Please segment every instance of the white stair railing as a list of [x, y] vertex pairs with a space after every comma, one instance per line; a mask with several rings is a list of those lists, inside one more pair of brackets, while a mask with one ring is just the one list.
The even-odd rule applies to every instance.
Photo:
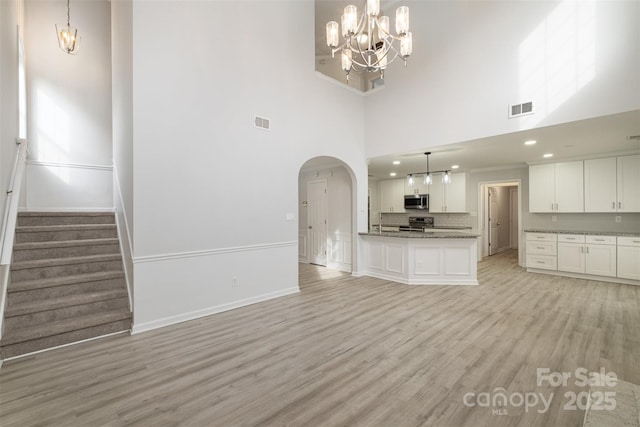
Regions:
[[25, 168], [28, 142], [26, 139], [16, 139], [17, 149], [9, 186], [6, 192], [6, 200], [0, 239], [1, 246], [0, 263], [0, 274], [0, 339], [2, 335], [3, 329], [4, 312], [7, 300], [7, 291], [9, 279], [9, 274], [14, 240], [21, 186]]

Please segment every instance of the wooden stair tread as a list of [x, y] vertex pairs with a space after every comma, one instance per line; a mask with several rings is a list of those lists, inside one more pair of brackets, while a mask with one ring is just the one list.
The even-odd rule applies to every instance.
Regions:
[[116, 270], [72, 275], [54, 278], [28, 280], [11, 283], [8, 289], [8, 293], [27, 291], [38, 289], [82, 283], [89, 282], [121, 278], [124, 279], [124, 272]]
[[11, 265], [11, 271], [36, 268], [48, 267], [96, 262], [120, 260], [122, 256], [118, 253], [114, 254], [107, 254], [89, 255], [74, 257], [54, 258], [22, 261], [16, 262]]
[[4, 334], [0, 343], [3, 347], [14, 344], [42, 338], [61, 334], [76, 330], [79, 330], [132, 318], [132, 314], [127, 310], [109, 312], [99, 313], [77, 317], [69, 318], [51, 322], [45, 325], [41, 324], [29, 327], [19, 328], [9, 331]]
[[16, 233], [39, 232], [64, 231], [100, 230], [106, 229], [109, 230], [116, 229], [116, 224], [58, 224], [54, 225], [39, 225], [35, 226], [31, 225], [27, 226], [16, 226]]
[[24, 303], [20, 303], [7, 307], [5, 311], [6, 318], [17, 316], [70, 307], [80, 305], [104, 301], [112, 299], [127, 297], [127, 291], [124, 288], [104, 291], [87, 292], [55, 298], [50, 298], [43, 300], [36, 300]]
[[119, 242], [118, 238], [99, 238], [95, 239], [65, 240], [56, 241], [36, 242], [15, 243], [13, 251], [24, 250], [32, 250], [43, 249], [58, 248], [80, 246], [105, 245], [114, 244], [118, 244]]

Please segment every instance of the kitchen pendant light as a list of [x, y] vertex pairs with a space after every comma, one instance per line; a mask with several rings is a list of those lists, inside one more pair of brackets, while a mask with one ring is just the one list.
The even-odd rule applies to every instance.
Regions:
[[[326, 41], [332, 52], [332, 58], [338, 51], [341, 55], [342, 70], [346, 73], [348, 83], [351, 70], [371, 72], [379, 72], [382, 79], [384, 79], [384, 71], [398, 56], [402, 58], [406, 67], [407, 60], [412, 52], [412, 34], [409, 30], [409, 7], [401, 6], [396, 9], [395, 31], [397, 35], [390, 34], [390, 21], [388, 16], [380, 16], [380, 0], [365, 0], [363, 6], [363, 13], [359, 17], [357, 7], [353, 5], [347, 5], [341, 18], [341, 32], [337, 21], [331, 21], [326, 24]], [[339, 35], [344, 38], [344, 42], [340, 45]]]
[[424, 176], [424, 184], [429, 185], [433, 184], [432, 183], [432, 178], [430, 173], [429, 164], [429, 156], [431, 153], [429, 152], [427, 152], [425, 153], [426, 157], [426, 167], [427, 165], [426, 173]]
[[[407, 174], [407, 186], [413, 186], [415, 182], [414, 177], [416, 175], [423, 176], [423, 181], [425, 185], [429, 185], [433, 184], [432, 173], [430, 170], [429, 159], [431, 152], [425, 152], [426, 158], [426, 172], [416, 172]], [[446, 185], [447, 184], [451, 183], [451, 177], [450, 170], [438, 170], [433, 173], [442, 173], [442, 183]]]
[[68, 54], [75, 55], [79, 49], [81, 38], [78, 34], [78, 30], [70, 25], [70, 0], [67, 0], [67, 24], [55, 24], [59, 48]]

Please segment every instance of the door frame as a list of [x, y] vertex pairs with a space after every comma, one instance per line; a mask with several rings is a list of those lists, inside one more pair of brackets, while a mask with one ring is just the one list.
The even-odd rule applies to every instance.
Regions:
[[[328, 204], [328, 198], [327, 194], [328, 188], [328, 179], [324, 178], [310, 180], [306, 182], [307, 188], [307, 200], [309, 200], [309, 188], [311, 184], [324, 183], [325, 190], [324, 197], [324, 210], [323, 215], [325, 219], [325, 226], [323, 230], [323, 238], [325, 246], [324, 263], [325, 268], [328, 263], [328, 255], [327, 251], [328, 245], [327, 237], [328, 239], [328, 234], [327, 230], [328, 226], [327, 222], [329, 209]], [[307, 246], [308, 262], [312, 264], [311, 251], [311, 240], [309, 234], [309, 209], [307, 209], [307, 231], [306, 229], [307, 237], [306, 242]]]
[[478, 259], [481, 260], [488, 251], [488, 238], [487, 234], [489, 231], [487, 225], [488, 195], [488, 187], [493, 186], [516, 186], [518, 189], [518, 237], [518, 265], [524, 267], [524, 252], [522, 249], [523, 238], [522, 217], [522, 180], [519, 178], [510, 179], [483, 181], [478, 182], [478, 213], [477, 217], [478, 221], [477, 225], [477, 229], [480, 235], [481, 242], [478, 246]]

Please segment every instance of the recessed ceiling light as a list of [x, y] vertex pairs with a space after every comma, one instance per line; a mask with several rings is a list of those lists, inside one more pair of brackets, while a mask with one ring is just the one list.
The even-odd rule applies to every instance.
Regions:
[[553, 154], [551, 153], [547, 153], [543, 155], [544, 158], [548, 158], [553, 157]]
[[399, 165], [401, 162], [397, 160], [396, 160], [394, 161], [393, 162], [394, 165]]
[[389, 175], [393, 177], [397, 176], [396, 175], [396, 173], [395, 172], [391, 172]]
[[524, 144], [529, 146], [532, 145], [536, 144], [538, 142], [535, 140], [529, 140], [524, 143]]
[[458, 169], [459, 167], [459, 165], [452, 165], [451, 168], [454, 169]]

